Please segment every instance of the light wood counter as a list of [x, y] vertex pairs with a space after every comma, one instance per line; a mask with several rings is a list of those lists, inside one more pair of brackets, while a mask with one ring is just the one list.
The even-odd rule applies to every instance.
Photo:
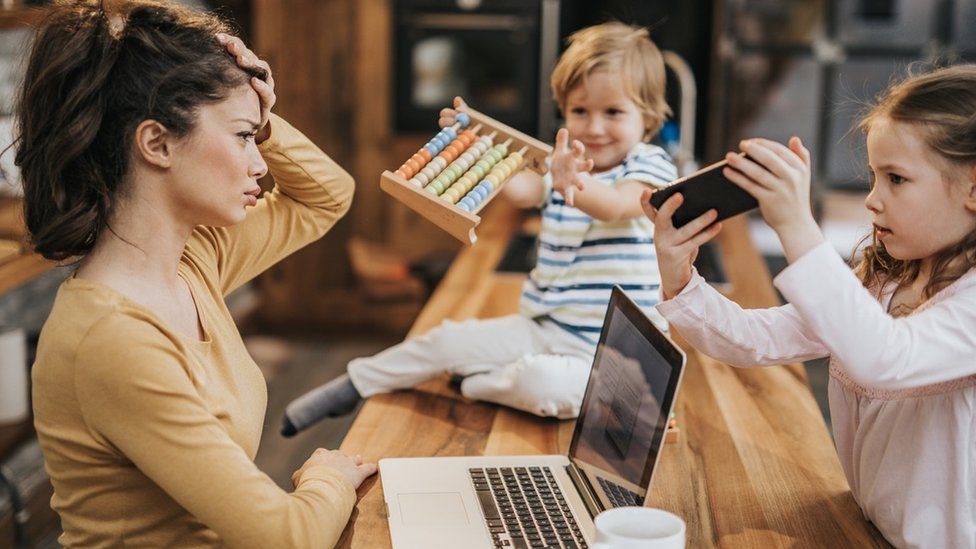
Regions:
[[[696, 352], [677, 335], [676, 339], [688, 352], [688, 364], [676, 406], [680, 440], [664, 447], [648, 505], [675, 512], [688, 523], [688, 547], [889, 547], [879, 533], [863, 517], [846, 483], [830, 437], [800, 365], [755, 369], [734, 369]], [[340, 449], [349, 454], [359, 453], [372, 462], [387, 457], [540, 454], [566, 454], [575, 422], [546, 419], [485, 403], [471, 402], [451, 391], [443, 378], [415, 390], [375, 396], [365, 404]], [[519, 222], [520, 214], [501, 201], [494, 201], [479, 228], [479, 243], [462, 251], [414, 324], [410, 336], [419, 335], [446, 319], [485, 318], [515, 313], [523, 276], [495, 273], [494, 268]], [[774, 305], [777, 299], [766, 268], [749, 238], [744, 217], [727, 221], [718, 242], [732, 289], [729, 296], [747, 308]], [[364, 548], [391, 547], [380, 478], [366, 481], [359, 490], [361, 498], [338, 546]]]

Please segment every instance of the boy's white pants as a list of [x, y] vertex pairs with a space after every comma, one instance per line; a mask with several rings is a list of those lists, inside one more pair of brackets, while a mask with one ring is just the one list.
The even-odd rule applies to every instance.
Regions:
[[547, 320], [538, 321], [518, 315], [484, 320], [473, 319], [461, 322], [448, 320], [427, 333], [407, 340], [371, 357], [355, 359], [348, 364], [348, 374], [354, 386], [364, 398], [380, 393], [413, 387], [443, 373], [466, 375], [460, 390], [466, 397], [498, 403], [542, 416], [553, 416], [565, 419], [578, 416], [596, 347]]

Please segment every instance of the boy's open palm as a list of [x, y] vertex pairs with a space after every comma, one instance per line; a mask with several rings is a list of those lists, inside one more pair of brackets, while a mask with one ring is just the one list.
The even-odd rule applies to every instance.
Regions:
[[574, 202], [574, 189], [584, 190], [582, 175], [593, 169], [594, 164], [592, 159], [584, 159], [585, 147], [580, 141], [574, 140], [571, 149], [569, 145], [569, 134], [567, 129], [563, 128], [556, 133], [555, 145], [549, 167], [553, 185], [553, 189], [563, 195], [568, 205], [573, 206]]

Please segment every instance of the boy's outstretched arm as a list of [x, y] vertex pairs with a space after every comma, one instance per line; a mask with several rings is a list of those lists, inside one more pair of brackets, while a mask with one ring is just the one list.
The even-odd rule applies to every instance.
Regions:
[[541, 207], [544, 197], [545, 187], [543, 183], [542, 176], [530, 170], [523, 170], [514, 174], [502, 187], [500, 193], [510, 202], [517, 207], [525, 209]]
[[605, 222], [621, 221], [641, 216], [643, 212], [640, 201], [643, 191], [650, 186], [646, 183], [634, 180], [626, 180], [618, 182], [614, 187], [593, 181], [586, 184], [587, 176], [582, 176], [584, 180], [584, 186], [582, 190], [577, 188], [574, 192], [574, 206], [585, 213], [598, 220]]

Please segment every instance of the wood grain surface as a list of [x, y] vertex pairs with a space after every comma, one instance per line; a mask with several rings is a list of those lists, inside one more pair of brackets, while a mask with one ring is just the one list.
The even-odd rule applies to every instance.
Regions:
[[[676, 340], [688, 353], [688, 364], [676, 406], [678, 424], [682, 432], [679, 443], [665, 445], [647, 505], [673, 511], [687, 522], [689, 547], [889, 547], [879, 533], [862, 516], [843, 475], [830, 436], [811, 393], [801, 364], [757, 369], [734, 369], [695, 351], [675, 333]], [[468, 400], [449, 389], [445, 379], [437, 379], [415, 390], [375, 396], [365, 404], [340, 449], [348, 453], [359, 453], [373, 461], [388, 457], [481, 455], [556, 454], [567, 452], [575, 422], [545, 419], [498, 406]], [[493, 271], [521, 217], [501, 201], [490, 208], [479, 229], [479, 243], [462, 251], [416, 321], [410, 336], [423, 333], [446, 319], [498, 316], [515, 312], [523, 276], [497, 273]], [[718, 242], [732, 289], [727, 294], [745, 307], [775, 306], [777, 298], [767, 269], [748, 236], [745, 218], [728, 220]], [[380, 479], [374, 476], [360, 488], [360, 500], [338, 546], [375, 549], [391, 546]]]

